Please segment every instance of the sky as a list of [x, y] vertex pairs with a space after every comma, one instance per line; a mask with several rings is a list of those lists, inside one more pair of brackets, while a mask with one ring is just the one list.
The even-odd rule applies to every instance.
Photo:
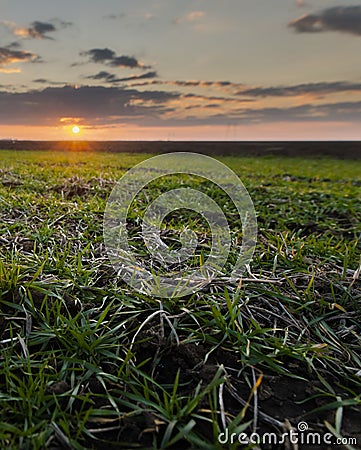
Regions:
[[0, 139], [66, 140], [71, 139], [98, 140], [361, 140], [361, 0], [271, 0], [61, 0], [0, 0]]

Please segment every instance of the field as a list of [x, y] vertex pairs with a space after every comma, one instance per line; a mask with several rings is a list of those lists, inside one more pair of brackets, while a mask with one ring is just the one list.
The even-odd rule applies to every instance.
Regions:
[[[361, 306], [361, 162], [328, 158], [218, 157], [241, 177], [254, 203], [258, 222], [257, 247], [247, 274], [236, 284], [217, 279], [203, 291], [181, 298], [160, 299], [137, 293], [117, 276], [105, 252], [102, 229], [104, 208], [115, 183], [127, 169], [148, 158], [150, 154], [25, 151], [0, 150], [0, 350], [0, 449], [98, 449], [102, 448], [187, 449], [255, 448], [256, 444], [225, 441], [224, 432], [253, 434], [298, 432], [304, 422], [302, 436], [310, 432], [330, 436], [333, 443], [342, 437], [344, 446], [298, 444], [298, 448], [361, 448], [361, 344], [360, 340]], [[176, 215], [170, 216], [168, 244], [177, 248], [175, 240], [178, 228], [187, 222], [202, 239], [196, 256], [201, 260], [209, 253], [210, 239], [208, 225], [186, 210], [179, 224]], [[142, 254], [145, 248], [136, 236], [140, 229], [139, 211], [135, 206], [128, 218], [135, 248]], [[241, 237], [239, 220], [230, 206], [227, 217], [234, 241]], [[220, 204], [228, 204], [220, 192], [205, 182], [203, 190]], [[297, 445], [287, 440], [278, 444], [262, 444], [261, 448], [297, 449]], [[155, 193], [172, 188], [177, 180], [151, 185]], [[185, 178], [182, 183], [201, 189], [199, 180]], [[237, 252], [236, 246], [231, 252], [229, 265]]]

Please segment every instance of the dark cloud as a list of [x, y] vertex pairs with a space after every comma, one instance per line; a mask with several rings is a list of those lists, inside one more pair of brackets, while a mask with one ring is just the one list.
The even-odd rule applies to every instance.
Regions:
[[[175, 99], [181, 103], [184, 97], [181, 93], [153, 90], [140, 91], [132, 88], [96, 86], [83, 86], [78, 88], [74, 86], [62, 86], [24, 92], [8, 92], [0, 89], [0, 123], [5, 124], [30, 125], [42, 125], [55, 126], [59, 124], [61, 118], [75, 117], [81, 119], [84, 124], [90, 126], [113, 125], [120, 123], [142, 124], [144, 126], [218, 125], [233, 123], [300, 122], [312, 121], [316, 122], [339, 121], [355, 122], [361, 113], [361, 101], [320, 104], [314, 104], [310, 103], [292, 107], [252, 107], [239, 101], [226, 110], [222, 110], [222, 102], [208, 101], [203, 105], [194, 97], [195, 102], [190, 104], [186, 103], [183, 107], [184, 116], [181, 115], [182, 107], [177, 104], [176, 109], [172, 103]], [[186, 111], [197, 110], [198, 107], [210, 113], [202, 116], [192, 115], [186, 115]], [[177, 117], [169, 114], [176, 111]], [[190, 92], [187, 98], [192, 99]]]
[[[225, 87], [232, 86], [232, 83], [229, 81], [219, 81], [189, 80], [183, 81], [179, 80], [175, 80], [168, 83], [176, 86], [185, 87]], [[236, 85], [239, 86], [239, 84]]]
[[[239, 96], [260, 97], [287, 97], [303, 95], [309, 95], [320, 96], [342, 92], [361, 92], [361, 82], [355, 82], [340, 81], [332, 82], [328, 82], [306, 83], [288, 86], [287, 85], [275, 86], [251, 86], [240, 83], [236, 83], [228, 81], [220, 81], [188, 80], [184, 81], [178, 80], [151, 80], [151, 81], [140, 83], [134, 83], [133, 86], [162, 85], [170, 85], [185, 88], [214, 88], [218, 90], [224, 91], [230, 94]], [[191, 93], [184, 96], [195, 96]], [[228, 99], [233, 100], [229, 96]]]
[[228, 102], [233, 103], [250, 103], [256, 101], [252, 99], [244, 99], [240, 100], [239, 98], [231, 97], [211, 96], [195, 94], [196, 93], [188, 93], [182, 95], [182, 98], [189, 99], [191, 99], [203, 101], [218, 101], [222, 103]]
[[116, 81], [118, 77], [117, 76], [106, 71], [101, 71], [96, 74], [85, 77], [88, 79], [99, 80], [111, 83]]
[[18, 42], [11, 42], [11, 43], [5, 46], [5, 48], [14, 50], [15, 49], [19, 49], [21, 48], [21, 44]]
[[322, 30], [320, 26], [319, 20], [317, 16], [309, 14], [305, 14], [298, 18], [290, 22], [289, 21], [289, 26], [294, 28], [296, 32], [301, 33], [311, 33], [323, 31]]
[[337, 82], [330, 82], [308, 83], [290, 86], [262, 87], [255, 87], [247, 89], [243, 89], [237, 92], [238, 95], [241, 95], [257, 97], [266, 97], [270, 96], [283, 97], [303, 95], [311, 95], [320, 96], [328, 94], [351, 91], [357, 91], [361, 92], [361, 83], [353, 83], [342, 81]]
[[226, 102], [238, 102], [240, 96], [249, 98], [242, 98], [242, 102], [249, 102], [256, 101], [251, 98], [264, 97], [294, 97], [306, 95], [320, 98], [328, 95], [337, 94], [343, 92], [357, 92], [361, 93], [361, 82], [352, 82], [342, 81], [328, 82], [306, 83], [295, 85], [265, 86], [253, 86], [227, 81], [186, 80], [167, 80], [153, 79], [142, 81], [143, 78], [153, 78], [155, 72], [149, 72], [143, 75], [125, 78], [118, 78], [114, 75], [104, 71], [88, 78], [97, 79], [109, 82], [130, 81], [135, 81], [130, 85], [133, 87], [141, 87], [161, 85], [170, 86], [174, 86], [182, 88], [213, 88], [225, 94], [219, 97], [206, 95], [202, 95], [191, 92], [186, 92], [182, 94], [182, 98], [192, 98], [202, 100], [218, 100]]
[[116, 83], [123, 82], [136, 81], [144, 79], [149, 79], [157, 77], [157, 72], [153, 71], [144, 73], [144, 74], [139, 75], [135, 75], [127, 77], [120, 78], [114, 74], [112, 74], [106, 71], [101, 71], [97, 73], [97, 74], [86, 77], [88, 79], [99, 80], [104, 81], [108, 83]]
[[361, 36], [361, 5], [357, 6], [338, 6], [326, 9], [316, 14], [306, 14], [290, 22], [289, 26], [299, 33], [311, 33], [331, 31], [336, 31]]
[[31, 37], [39, 39], [49, 39], [49, 38], [46, 33], [50, 33], [56, 31], [56, 27], [53, 24], [45, 22], [35, 21], [31, 24], [31, 26], [28, 30]]
[[286, 122], [291, 123], [314, 122], [329, 122], [331, 121], [356, 123], [361, 113], [361, 101], [356, 102], [348, 102], [332, 103], [320, 105], [306, 104], [293, 107], [273, 107], [253, 109], [249, 108], [241, 108], [225, 113], [222, 112], [204, 117], [197, 115], [191, 115], [181, 118], [168, 119], [167, 121], [163, 121], [162, 125], [169, 126], [187, 126], [210, 125], [217, 125], [275, 123]]
[[27, 51], [13, 50], [9, 48], [4, 47], [0, 47], [0, 69], [8, 65], [19, 62], [39, 62], [40, 58], [36, 54]]
[[140, 63], [136, 58], [129, 56], [124, 55], [116, 57], [108, 63], [114, 67], [119, 67], [138, 68], [145, 68], [145, 66]]
[[105, 48], [101, 49], [99, 48], [95, 48], [88, 51], [79, 53], [82, 56], [88, 56], [90, 61], [96, 63], [103, 63], [113, 67], [137, 68], [144, 69], [151, 68], [143, 64], [137, 59], [135, 57], [126, 55], [117, 56], [115, 52], [109, 48]]
[[105, 62], [113, 60], [116, 56], [115, 52], [107, 48], [101, 49], [96, 48], [90, 50], [86, 52], [82, 52], [80, 56], [89, 56], [89, 57], [91, 61], [96, 63], [101, 62]]
[[121, 13], [117, 14], [110, 14], [103, 16], [104, 19], [108, 19], [113, 20], [122, 19], [126, 17], [126, 14], [124, 13]]
[[0, 123], [5, 124], [42, 125], [57, 125], [62, 117], [82, 117], [85, 123], [90, 125], [123, 122], [135, 122], [140, 119], [142, 123], [149, 119], [155, 120], [169, 110], [166, 103], [180, 96], [176, 93], [157, 91], [140, 91], [133, 89], [128, 89], [117, 87], [91, 86], [84, 86], [77, 88], [73, 86], [65, 86], [61, 87], [51, 87], [41, 90], [15, 93], [11, 92], [0, 91]]
[[53, 39], [46, 34], [56, 31], [56, 27], [52, 23], [48, 22], [35, 21], [31, 23], [30, 27], [23, 27], [19, 26], [12, 22], [3, 21], [3, 23], [15, 36], [24, 38], [41, 39]]
[[63, 86], [67, 84], [68, 83], [61, 82], [57, 82], [53, 81], [43, 78], [37, 78], [39, 79], [34, 79], [33, 82], [39, 84], [43, 84], [57, 86]]
[[254, 121], [264, 120], [269, 122], [273, 122], [286, 121], [284, 122], [295, 121], [351, 121], [356, 122], [358, 117], [361, 113], [361, 101], [356, 102], [345, 102], [322, 104], [321, 105], [307, 104], [292, 107], [276, 108], [278, 107], [263, 108], [256, 110], [241, 110], [242, 116], [247, 119]]
[[246, 85], [239, 83], [233, 83], [229, 81], [217, 81], [195, 80], [153, 80], [146, 82], [133, 84], [133, 86], [158, 85], [168, 85], [180, 87], [185, 88], [189, 87], [202, 88], [213, 88], [223, 90], [228, 92], [234, 89], [239, 89], [244, 87]]
[[72, 23], [61, 20], [57, 18], [47, 22], [39, 21], [35, 21], [31, 23], [29, 27], [22, 27], [12, 22], [4, 21], [2, 22], [15, 36], [23, 38], [40, 39], [38, 40], [45, 39], [55, 40], [47, 34], [52, 33], [58, 30], [58, 28], [66, 28], [72, 25]]
[[212, 103], [214, 104], [197, 105], [192, 105], [185, 107], [185, 110], [199, 109], [214, 108], [220, 108], [221, 106], [220, 104], [216, 104]]
[[117, 81], [124, 82], [141, 80], [146, 79], [156, 78], [158, 75], [156, 71], [150, 71], [140, 75], [135, 75], [123, 78], [118, 79]]
[[62, 20], [58, 18], [55, 18], [50, 21], [52, 23], [56, 23], [59, 27], [60, 28], [68, 28], [73, 26], [74, 25], [73, 22], [67, 21]]
[[[361, 82], [336, 81], [275, 86], [251, 86], [229, 81], [193, 80], [158, 80], [156, 71], [147, 71], [121, 78], [111, 71], [103, 70], [86, 78], [107, 86], [84, 86], [78, 87], [67, 85], [44, 78], [37, 78], [32, 82], [49, 86], [45, 89], [23, 92], [6, 91], [5, 88], [0, 89], [0, 123], [7, 124], [40, 125], [54, 126], [59, 124], [62, 117], [80, 117], [83, 123], [89, 126], [112, 125], [119, 123], [138, 123], [144, 126], [219, 125], [233, 123], [258, 123], [318, 121], [355, 121], [361, 112], [361, 101], [320, 104], [312, 98], [347, 92], [361, 92]], [[287, 107], [263, 107], [257, 99], [263, 97], [294, 97], [308, 95], [308, 101], [299, 106]], [[18, 61], [29, 61], [36, 60], [36, 54], [2, 47], [0, 51], [0, 67]], [[112, 49], [91, 49], [86, 54], [91, 61], [108, 65], [120, 58]], [[221, 91], [220, 96], [207, 95], [212, 88]], [[142, 84], [143, 79], [144, 85], [140, 91], [134, 87]], [[116, 83], [135, 82], [128, 86]], [[172, 86], [179, 92], [169, 92]], [[165, 85], [164, 90], [156, 85]]]

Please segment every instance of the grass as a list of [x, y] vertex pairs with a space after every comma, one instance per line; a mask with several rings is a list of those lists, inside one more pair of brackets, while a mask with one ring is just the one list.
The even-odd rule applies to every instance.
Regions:
[[[256, 251], [248, 273], [237, 286], [218, 278], [202, 292], [182, 298], [158, 299], [139, 294], [117, 278], [105, 252], [102, 235], [102, 223], [105, 204], [115, 182], [126, 170], [152, 155], [89, 153], [12, 152], [3, 150], [1, 154], [0, 212], [0, 447], [9, 449], [102, 448], [206, 449], [239, 448], [238, 443], [222, 445], [217, 438], [227, 428], [230, 433], [281, 432], [305, 420], [312, 431], [353, 438], [347, 449], [361, 445], [359, 416], [361, 411], [360, 290], [361, 241], [361, 162], [325, 159], [235, 158], [220, 158], [241, 177], [252, 198], [258, 215], [259, 234]], [[179, 224], [175, 215], [169, 217], [167, 244], [176, 248], [177, 230], [189, 220], [188, 226], [197, 233], [200, 243], [195, 263], [204, 259], [209, 252], [210, 239], [208, 225], [194, 214], [184, 210]], [[241, 238], [240, 224], [226, 196], [210, 184], [186, 176], [181, 183], [203, 190], [225, 208], [234, 243]], [[128, 216], [132, 245], [146, 257], [139, 235], [145, 199], [141, 197]], [[176, 186], [177, 178], [171, 177], [151, 186], [153, 196]], [[235, 245], [228, 260], [229, 267], [238, 252]]]

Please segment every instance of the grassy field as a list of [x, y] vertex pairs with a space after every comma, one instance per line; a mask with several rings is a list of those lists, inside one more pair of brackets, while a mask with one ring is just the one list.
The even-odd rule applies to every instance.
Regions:
[[[97, 448], [188, 449], [254, 448], [255, 444], [246, 445], [220, 441], [220, 433], [283, 433], [295, 430], [300, 422], [307, 423], [309, 432], [330, 433], [334, 442], [341, 437], [352, 438], [342, 448], [359, 448], [361, 444], [361, 344], [360, 340], [361, 296], [359, 273], [361, 264], [361, 161], [290, 158], [219, 158], [239, 175], [252, 197], [257, 213], [259, 231], [257, 247], [249, 271], [237, 286], [217, 280], [204, 291], [178, 299], [158, 299], [138, 294], [118, 278], [106, 255], [102, 234], [103, 213], [107, 199], [116, 181], [127, 169], [152, 155], [140, 154], [17, 152], [1, 150], [0, 155], [0, 293], [0, 448], [15, 449]], [[203, 238], [198, 254], [207, 254], [210, 239], [208, 226], [189, 212], [189, 223]], [[129, 219], [135, 245], [141, 254], [145, 249], [136, 237], [141, 225], [136, 208]], [[240, 237], [240, 223], [231, 208], [227, 216], [234, 238]], [[174, 235], [180, 225], [174, 215], [168, 223]], [[153, 186], [154, 192], [174, 186], [174, 178], [168, 183]], [[261, 448], [296, 448], [291, 442]], [[211, 196], [213, 187], [205, 182], [204, 189]], [[222, 205], [222, 193], [218, 191], [214, 198]], [[324, 446], [305, 447], [300, 443], [298, 448], [328, 448]], [[187, 214], [183, 214], [181, 225], [187, 221]]]

